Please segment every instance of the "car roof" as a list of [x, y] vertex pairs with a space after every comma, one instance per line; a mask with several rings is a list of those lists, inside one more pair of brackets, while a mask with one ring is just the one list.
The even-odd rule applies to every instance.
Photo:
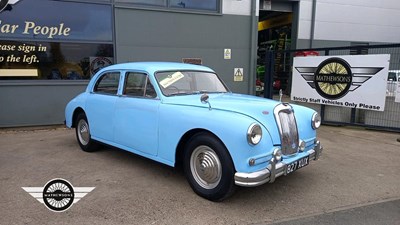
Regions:
[[213, 70], [205, 66], [203, 66], [191, 64], [172, 62], [131, 62], [129, 63], [122, 63], [108, 66], [103, 70], [112, 70], [116, 69], [121, 70], [128, 70], [132, 69], [137, 70], [146, 71], [150, 73], [154, 73], [158, 71], [180, 70], [197, 70], [210, 72], [214, 72]]

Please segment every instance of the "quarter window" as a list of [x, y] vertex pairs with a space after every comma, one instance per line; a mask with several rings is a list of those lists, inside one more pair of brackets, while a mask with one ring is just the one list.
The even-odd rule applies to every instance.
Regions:
[[123, 93], [123, 94], [127, 96], [132, 96], [141, 97], [154, 98], [156, 97], [156, 93], [153, 86], [150, 81], [147, 75], [142, 73], [129, 72], [126, 74], [125, 85]]
[[116, 95], [118, 91], [120, 76], [119, 72], [113, 72], [109, 73], [106, 73], [102, 75], [96, 83], [94, 90], [94, 92], [104, 94], [109, 94]]

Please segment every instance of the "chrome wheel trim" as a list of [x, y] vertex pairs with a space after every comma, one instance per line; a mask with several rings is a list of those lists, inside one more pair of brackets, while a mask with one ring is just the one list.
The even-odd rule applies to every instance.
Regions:
[[89, 143], [90, 139], [90, 132], [88, 123], [83, 119], [81, 119], [78, 123], [77, 129], [78, 137], [80, 143], [85, 146]]
[[190, 167], [192, 175], [196, 182], [203, 188], [208, 189], [212, 189], [216, 187], [220, 183], [222, 175], [222, 168], [221, 163], [218, 156], [213, 149], [204, 145], [199, 146], [192, 152], [190, 160]]

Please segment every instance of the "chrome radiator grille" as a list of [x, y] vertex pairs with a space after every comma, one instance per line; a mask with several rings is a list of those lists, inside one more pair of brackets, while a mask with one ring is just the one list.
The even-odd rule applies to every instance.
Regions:
[[299, 139], [297, 126], [296, 121], [293, 110], [288, 104], [280, 104], [274, 109], [274, 113], [277, 123], [280, 134], [281, 142], [282, 153], [285, 155], [291, 155], [297, 153], [299, 144]]

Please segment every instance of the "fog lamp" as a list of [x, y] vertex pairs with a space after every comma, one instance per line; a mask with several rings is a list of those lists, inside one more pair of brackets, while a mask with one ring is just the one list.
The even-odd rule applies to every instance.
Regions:
[[253, 158], [249, 160], [249, 164], [250, 166], [254, 166], [255, 164], [255, 158], [254, 160]]
[[281, 161], [282, 157], [282, 153], [281, 149], [277, 148], [275, 148], [273, 152], [273, 156], [277, 161]]
[[299, 142], [299, 149], [300, 151], [304, 151], [306, 146], [306, 145], [305, 141], [301, 140]]

